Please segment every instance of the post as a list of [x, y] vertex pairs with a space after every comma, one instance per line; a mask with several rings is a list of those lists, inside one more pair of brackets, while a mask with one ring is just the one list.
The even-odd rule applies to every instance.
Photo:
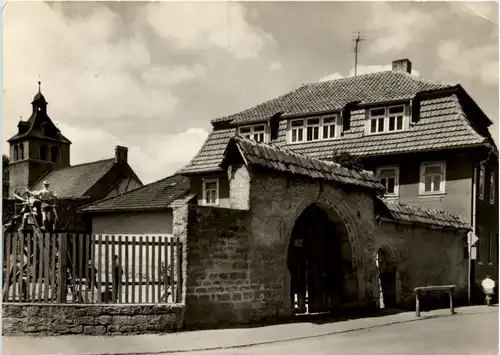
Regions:
[[66, 296], [67, 288], [66, 280], [67, 270], [67, 237], [66, 233], [58, 233], [59, 245], [59, 261], [58, 276], [59, 282], [58, 293], [57, 297], [58, 303], [66, 303], [66, 299], [67, 295]]
[[416, 290], [416, 316], [419, 317], [420, 317], [420, 309], [419, 294], [419, 290]]
[[449, 293], [450, 301], [450, 313], [452, 316], [455, 312], [454, 311], [453, 299], [454, 289], [452, 289], [454, 288], [450, 289]]

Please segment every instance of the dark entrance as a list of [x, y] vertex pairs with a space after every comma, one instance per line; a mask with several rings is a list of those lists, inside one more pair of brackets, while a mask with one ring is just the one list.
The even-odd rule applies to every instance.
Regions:
[[291, 299], [295, 307], [296, 313], [310, 313], [329, 312], [339, 307], [342, 302], [342, 296], [344, 292], [344, 267], [342, 259], [342, 239], [338, 235], [335, 223], [331, 221], [325, 211], [315, 205], [311, 205], [304, 211], [296, 221], [290, 240], [287, 262], [291, 277]]
[[389, 249], [386, 247], [384, 247], [379, 249], [376, 256], [378, 265], [379, 277], [380, 284], [381, 288], [381, 306], [383, 305], [384, 308], [392, 308], [396, 307], [396, 267], [394, 259], [391, 254]]

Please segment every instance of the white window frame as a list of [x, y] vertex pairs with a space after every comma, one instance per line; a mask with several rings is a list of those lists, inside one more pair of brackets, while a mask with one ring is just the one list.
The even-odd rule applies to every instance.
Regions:
[[[219, 178], [206, 178], [202, 179], [202, 205], [209, 206], [218, 206], [219, 204], [219, 191], [220, 193], [219, 184]], [[206, 184], [209, 183], [213, 183], [215, 182], [216, 183], [216, 187], [215, 194], [216, 194], [215, 203], [210, 203], [206, 201], [206, 191], [207, 193]]]
[[[267, 143], [268, 141], [268, 131], [267, 124], [265, 123], [258, 123], [260, 124], [248, 125], [238, 127], [238, 135], [239, 135], [248, 139], [251, 139], [256, 141], [257, 142]], [[263, 140], [259, 140], [255, 139], [255, 135], [257, 135], [258, 134], [262, 134], [263, 136]], [[263, 126], [265, 130], [261, 131], [255, 131], [255, 128], [260, 126]], [[241, 133], [241, 130], [246, 128], [251, 130], [247, 133]]]
[[395, 177], [394, 193], [385, 193], [384, 196], [389, 197], [399, 197], [399, 175], [400, 177], [399, 170], [399, 166], [397, 165], [390, 165], [388, 166], [381, 166], [376, 169], [376, 175], [379, 182], [379, 184], [381, 179], [380, 177], [381, 171], [386, 170], [394, 170], [395, 172], [394, 178]]
[[482, 164], [480, 165], [479, 174], [479, 178], [478, 185], [479, 191], [478, 195], [480, 200], [482, 200], [484, 199], [485, 189], [485, 168], [484, 164]]
[[496, 194], [496, 178], [495, 173], [491, 172], [490, 175], [490, 183], [489, 200], [490, 204], [494, 205], [495, 204]]
[[[398, 104], [394, 105], [380, 107], [376, 107], [368, 109], [368, 119], [366, 125], [366, 132], [371, 135], [392, 133], [404, 131], [408, 129], [408, 125], [409, 119], [408, 114], [409, 110], [407, 104]], [[403, 107], [403, 113], [390, 113], [391, 109], [398, 108]], [[397, 117], [402, 116], [402, 124], [400, 129], [397, 128]], [[384, 114], [374, 115], [373, 116], [372, 112], [378, 110], [384, 110]], [[394, 118], [394, 130], [389, 130], [391, 118]], [[374, 133], [371, 129], [373, 120], [376, 120], [375, 129]], [[384, 125], [381, 131], [380, 129], [380, 124]]]
[[[306, 117], [308, 118], [292, 119], [288, 121], [288, 133], [287, 138], [288, 144], [292, 144], [313, 142], [330, 140], [339, 139], [342, 131], [342, 125], [341, 116], [338, 114], [332, 114], [334, 115]], [[312, 139], [308, 140], [308, 128], [312, 129]], [[317, 128], [318, 133], [317, 138], [314, 138], [314, 128]], [[318, 123], [311, 124], [311, 120], [319, 120]], [[331, 135], [332, 131], [330, 127], [334, 127], [333, 132], [334, 136]], [[325, 127], [328, 131], [325, 139]], [[333, 119], [333, 122], [324, 122], [327, 121]]]
[[[424, 196], [433, 195], [441, 195], [446, 193], [446, 161], [430, 161], [428, 162], [422, 162], [420, 168], [420, 177], [419, 190], [419, 194]], [[441, 166], [442, 171], [439, 191], [425, 191], [425, 177], [424, 175], [426, 166], [437, 166], [437, 165]]]

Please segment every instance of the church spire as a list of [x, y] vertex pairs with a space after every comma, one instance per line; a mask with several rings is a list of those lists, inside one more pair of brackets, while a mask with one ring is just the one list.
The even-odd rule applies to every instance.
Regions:
[[47, 100], [46, 102], [45, 98], [41, 92], [41, 81], [38, 81], [38, 92], [34, 97], [32, 102], [33, 108], [33, 112], [39, 111], [46, 112]]

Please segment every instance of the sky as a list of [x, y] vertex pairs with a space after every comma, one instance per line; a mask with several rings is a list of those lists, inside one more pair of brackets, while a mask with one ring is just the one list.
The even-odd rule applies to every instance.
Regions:
[[31, 110], [31, 101], [41, 80], [42, 92], [49, 103], [48, 114], [64, 135], [72, 141], [71, 165], [113, 157], [115, 145], [128, 146], [130, 164], [144, 184], [155, 181], [174, 173], [183, 166], [198, 152], [211, 129], [211, 119], [240, 111], [292, 90], [305, 83], [354, 75], [353, 39], [359, 30], [363, 39], [359, 46], [358, 74], [390, 69], [392, 60], [407, 58], [413, 63], [414, 74], [426, 80], [461, 84], [495, 124], [490, 129], [498, 143], [499, 90], [498, 85], [498, 4], [493, 2], [264, 2], [26, 2], [12, 1], [4, 7], [3, 28], [3, 152], [8, 153], [7, 139], [16, 133], [18, 120], [28, 120]]

